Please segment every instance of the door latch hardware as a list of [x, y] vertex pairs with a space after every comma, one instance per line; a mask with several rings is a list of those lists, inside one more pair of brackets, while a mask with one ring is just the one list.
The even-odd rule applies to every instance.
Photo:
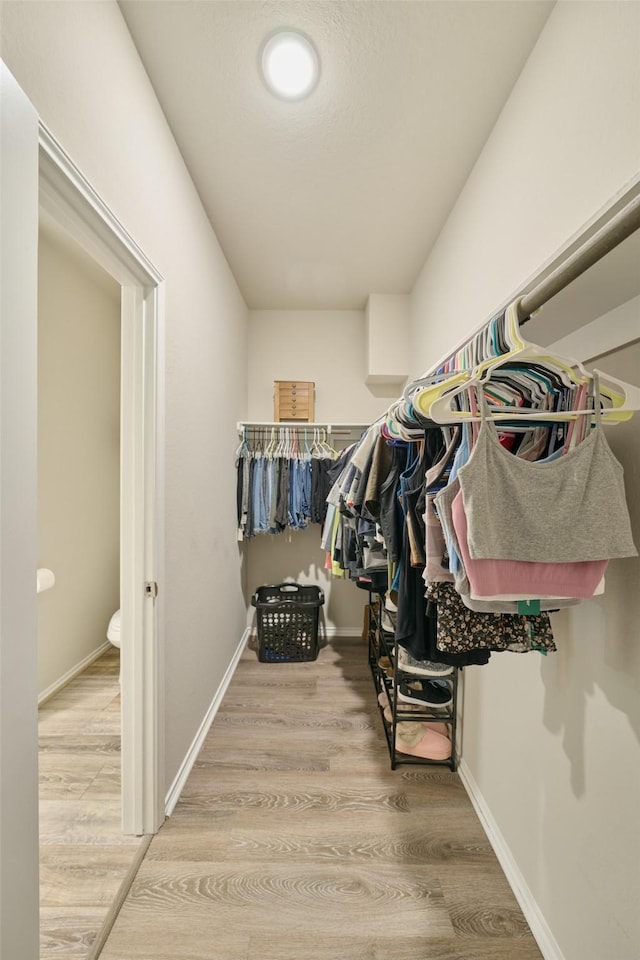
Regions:
[[158, 594], [158, 586], [157, 582], [153, 581], [145, 582], [145, 587], [144, 589], [145, 597], [156, 598]]

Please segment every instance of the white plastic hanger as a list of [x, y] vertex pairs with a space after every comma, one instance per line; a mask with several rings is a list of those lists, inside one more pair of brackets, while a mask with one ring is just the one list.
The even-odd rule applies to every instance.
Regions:
[[[605, 406], [601, 413], [603, 422], [614, 424], [628, 420], [640, 409], [640, 388], [626, 383], [594, 369], [594, 373], [601, 378], [600, 400], [613, 398], [612, 406]], [[542, 411], [526, 407], [494, 407], [490, 409], [492, 418], [502, 421], [515, 422], [519, 420], [570, 421], [580, 416], [593, 413], [593, 408], [584, 408], [567, 411]], [[465, 410], [453, 410], [450, 405], [452, 397], [469, 387], [487, 382], [479, 378], [472, 378], [466, 386], [461, 389], [457, 389], [431, 404], [428, 416], [435, 422], [442, 424], [453, 424], [461, 422], [480, 422], [482, 417]], [[613, 390], [611, 380], [623, 391]]]
[[[445, 393], [431, 402], [426, 415], [435, 422], [443, 424], [465, 421], [477, 421], [482, 418], [464, 410], [451, 409], [451, 400], [471, 387], [486, 382], [490, 379], [492, 371], [508, 362], [530, 360], [560, 376], [564, 383], [569, 386], [585, 384], [590, 381], [591, 375], [580, 361], [549, 354], [546, 349], [524, 340], [521, 336], [517, 316], [518, 301], [514, 301], [506, 311], [506, 330], [509, 342], [513, 347], [510, 351], [497, 357], [492, 357], [480, 362], [466, 381], [451, 386], [445, 381], [443, 388], [449, 386]], [[600, 396], [607, 402], [602, 419], [612, 423], [628, 420], [640, 407], [640, 389], [599, 371], [593, 371], [600, 377]], [[511, 407], [508, 412], [503, 408], [491, 412], [495, 419], [515, 421], [519, 419], [565, 421], [573, 420], [578, 416], [593, 412], [589, 409], [577, 409], [565, 412], [552, 412], [523, 407]]]
[[329, 444], [326, 431], [323, 427], [322, 429], [321, 448], [324, 452], [324, 456], [334, 460], [338, 458], [339, 454], [337, 450]]
[[[577, 382], [588, 382], [589, 374], [580, 362], [550, 356], [544, 348], [527, 341], [522, 337], [518, 317], [518, 299], [505, 310], [503, 334], [510, 348], [506, 353], [494, 354], [493, 349], [494, 329], [499, 318], [494, 318], [476, 336], [451, 358], [450, 362], [463, 364], [463, 369], [452, 372], [448, 378], [418, 390], [412, 398], [413, 404], [423, 415], [444, 423], [431, 414], [432, 407], [446, 395], [452, 398], [463, 391], [469, 386], [486, 378], [492, 368], [516, 360], [535, 359], [538, 363], [550, 365], [568, 387]], [[447, 408], [444, 402], [435, 408], [436, 414]]]

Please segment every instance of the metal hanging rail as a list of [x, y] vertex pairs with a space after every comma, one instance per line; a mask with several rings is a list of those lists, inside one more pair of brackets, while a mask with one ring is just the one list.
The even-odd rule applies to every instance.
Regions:
[[526, 319], [640, 228], [640, 176], [588, 224], [583, 228], [582, 233], [576, 236], [565, 245], [565, 250], [557, 256], [555, 264], [553, 260], [527, 281], [484, 321], [457, 345], [428, 369], [423, 378], [444, 365], [484, 330], [493, 318], [501, 314], [516, 299], [520, 300], [518, 314], [521, 323], [525, 323]]
[[587, 270], [594, 265], [634, 232], [640, 228], [640, 195], [635, 197], [598, 230], [543, 280], [521, 299], [519, 306], [519, 314], [521, 318], [528, 317]]
[[348, 422], [326, 421], [298, 421], [238, 421], [237, 426], [239, 431], [245, 427], [249, 428], [254, 427], [296, 427], [302, 429], [307, 429], [316, 427], [336, 427], [345, 428], [343, 427], [356, 428], [369, 425], [369, 421], [357, 421]]
[[326, 431], [327, 436], [342, 437], [358, 436], [370, 425], [370, 421], [352, 422], [332, 422], [274, 421], [238, 421], [237, 426], [237, 431], [240, 436], [247, 431], [277, 429], [295, 430], [302, 433], [319, 429]]

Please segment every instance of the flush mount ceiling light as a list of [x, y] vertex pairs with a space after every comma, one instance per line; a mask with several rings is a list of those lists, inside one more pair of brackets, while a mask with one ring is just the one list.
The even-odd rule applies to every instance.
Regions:
[[309, 39], [302, 33], [290, 30], [282, 30], [271, 35], [266, 41], [262, 49], [261, 60], [262, 75], [268, 88], [278, 97], [288, 100], [299, 100], [308, 95], [316, 85], [319, 75], [319, 60], [315, 48]]

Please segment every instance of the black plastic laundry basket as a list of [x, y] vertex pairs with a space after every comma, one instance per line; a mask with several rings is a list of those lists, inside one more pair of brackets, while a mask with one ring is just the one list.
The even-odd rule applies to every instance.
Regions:
[[258, 646], [258, 659], [262, 662], [280, 662], [313, 661], [318, 657], [318, 639], [319, 611], [324, 602], [324, 593], [319, 587], [289, 582], [258, 587], [251, 600], [257, 612]]

